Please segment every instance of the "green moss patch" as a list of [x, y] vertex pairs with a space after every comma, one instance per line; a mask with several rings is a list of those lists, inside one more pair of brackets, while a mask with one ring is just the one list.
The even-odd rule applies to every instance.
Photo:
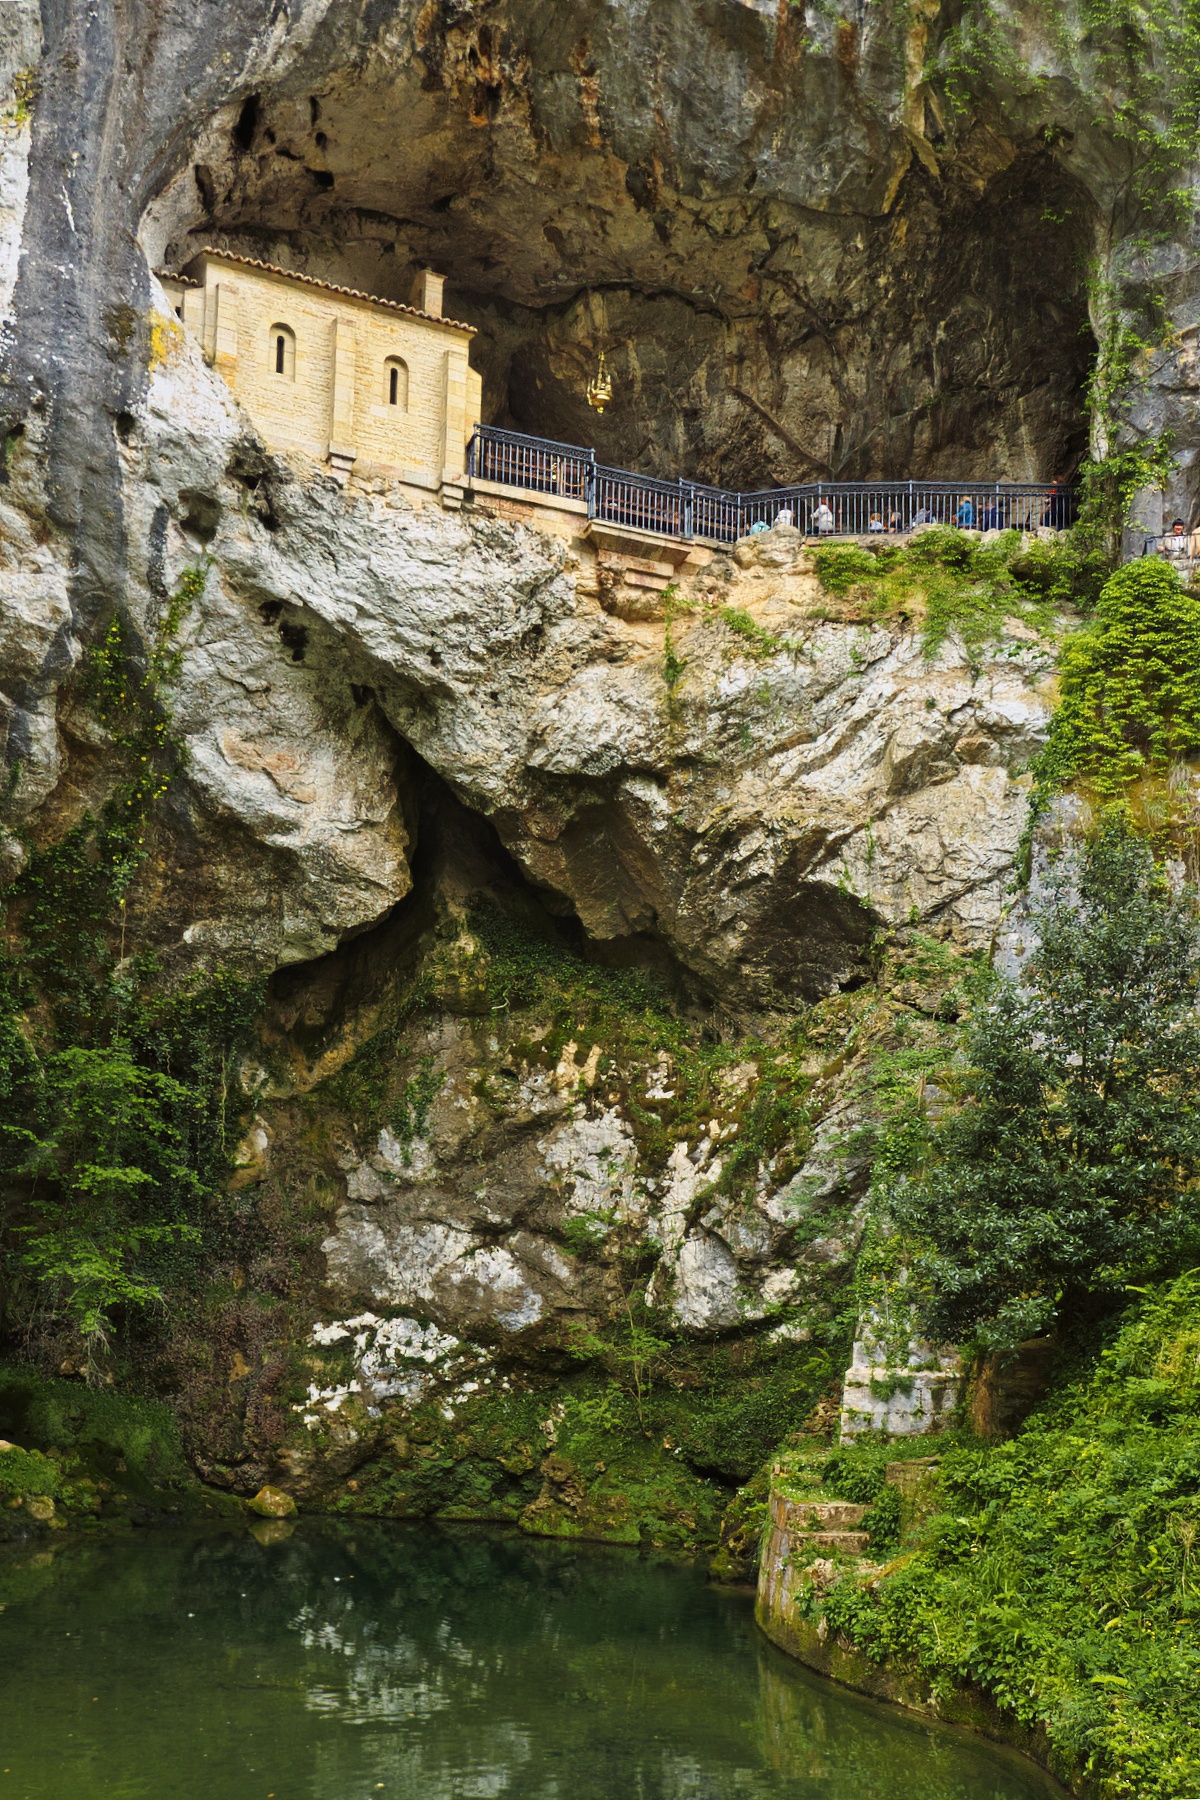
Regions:
[[59, 1524], [123, 1523], [132, 1516], [237, 1509], [237, 1502], [202, 1490], [183, 1459], [177, 1424], [169, 1408], [158, 1402], [132, 1399], [110, 1390], [93, 1390], [77, 1382], [45, 1379], [24, 1367], [0, 1367], [0, 1437], [14, 1446], [0, 1453], [0, 1536], [25, 1534], [32, 1516], [23, 1503], [26, 1496], [48, 1496], [55, 1501], [55, 1518]]
[[959, 636], [971, 656], [1002, 636], [1005, 622], [1013, 617], [1040, 634], [1048, 629], [1058, 608], [1090, 605], [1098, 589], [1100, 570], [1095, 560], [1069, 536], [1054, 540], [1029, 540], [1017, 532], [1005, 532], [985, 543], [951, 527], [932, 527], [902, 546], [883, 542], [876, 546], [836, 545], [817, 550], [815, 560], [818, 579], [827, 593], [854, 603], [861, 618], [914, 617], [923, 621], [925, 654], [932, 656], [950, 634]]

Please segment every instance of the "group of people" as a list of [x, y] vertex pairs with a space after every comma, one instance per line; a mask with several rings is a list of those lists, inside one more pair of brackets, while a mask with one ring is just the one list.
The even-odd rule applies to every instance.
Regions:
[[[1029, 529], [1035, 526], [1061, 530], [1073, 521], [1073, 496], [1065, 483], [1055, 481], [1043, 501], [1040, 515], [1036, 517], [1037, 501], [1026, 496], [985, 495], [978, 504], [969, 494], [956, 497], [925, 496], [913, 510], [871, 511], [865, 529], [868, 535], [909, 532], [937, 524], [951, 524], [958, 529], [988, 531], [1012, 528]], [[856, 535], [864, 529], [842, 516], [841, 522], [827, 499], [822, 498], [811, 508], [802, 528], [811, 536]], [[775, 515], [774, 524], [795, 526], [796, 520], [792, 507], [785, 506]], [[768, 529], [767, 521], [760, 521], [751, 531]]]

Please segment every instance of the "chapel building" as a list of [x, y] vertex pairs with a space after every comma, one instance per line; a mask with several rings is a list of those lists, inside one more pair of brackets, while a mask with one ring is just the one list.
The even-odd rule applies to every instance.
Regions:
[[160, 277], [172, 306], [246, 410], [270, 451], [300, 454], [327, 465], [338, 477], [382, 478], [447, 498], [462, 491], [468, 442], [482, 411], [482, 379], [467, 360], [474, 328], [442, 316], [443, 277], [428, 270], [418, 275], [409, 304], [385, 300], [231, 253], [206, 248], [190, 261], [181, 275]]

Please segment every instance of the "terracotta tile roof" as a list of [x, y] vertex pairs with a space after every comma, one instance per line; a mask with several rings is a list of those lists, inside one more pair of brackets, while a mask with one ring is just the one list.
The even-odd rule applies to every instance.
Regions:
[[257, 259], [208, 246], [195, 252], [189, 263], [201, 257], [210, 257], [240, 265], [304, 284], [328, 292], [359, 300], [415, 317], [429, 320], [472, 335], [476, 334], [476, 328], [464, 322], [425, 312], [410, 305], [376, 296], [327, 281]]

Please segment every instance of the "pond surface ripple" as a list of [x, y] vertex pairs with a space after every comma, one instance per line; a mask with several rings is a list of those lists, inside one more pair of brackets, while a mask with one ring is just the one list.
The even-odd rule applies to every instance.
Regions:
[[664, 1560], [594, 1546], [545, 1544], [472, 1530], [307, 1521], [235, 1531], [147, 1531], [128, 1541], [72, 1543], [0, 1559], [0, 1800], [488, 1800], [1046, 1800], [1062, 1791], [1030, 1765], [993, 1745], [857, 1698], [798, 1667], [758, 1637], [747, 1597], [713, 1590], [698, 1572]]

